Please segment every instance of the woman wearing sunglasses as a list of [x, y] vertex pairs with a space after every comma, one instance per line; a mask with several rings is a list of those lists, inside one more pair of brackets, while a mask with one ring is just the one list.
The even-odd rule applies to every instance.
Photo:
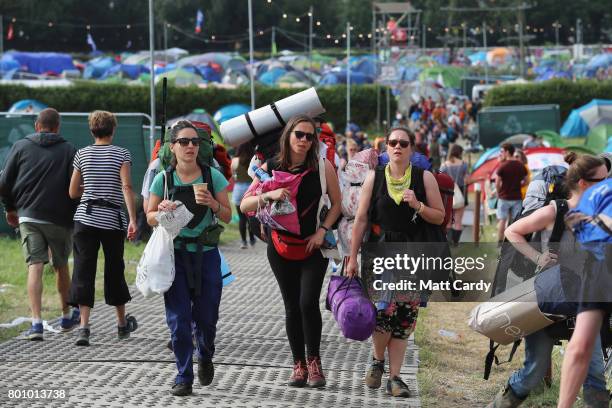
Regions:
[[[571, 152], [565, 155], [565, 161], [570, 165], [565, 182], [569, 199], [554, 201], [529, 215], [516, 221], [505, 230], [505, 236], [512, 245], [539, 268], [544, 269], [559, 264], [571, 273], [581, 275], [586, 259], [586, 251], [579, 251], [574, 235], [570, 231], [564, 230], [557, 244], [557, 248], [552, 247], [551, 239], [559, 205], [567, 206], [568, 211], [576, 207], [585, 190], [596, 182], [605, 179], [607, 170], [602, 160], [589, 155], [579, 156]], [[506, 385], [486, 408], [511, 407], [518, 407], [542, 381], [550, 368], [552, 351], [557, 339], [551, 336], [547, 330], [543, 329], [525, 337], [525, 360], [522, 367], [511, 375]], [[585, 367], [588, 367], [588, 375], [584, 384], [584, 392], [585, 402], [594, 401], [602, 394], [607, 396], [604, 374], [603, 356], [598, 335], [592, 339], [596, 346], [593, 353], [589, 352]], [[542, 253], [529, 245], [524, 237], [541, 231]], [[599, 405], [587, 405], [594, 408]]]
[[[295, 367], [287, 385], [297, 387], [309, 386], [313, 388], [325, 386], [326, 382], [321, 365], [320, 352], [322, 321], [319, 305], [320, 294], [328, 262], [319, 249], [323, 243], [325, 234], [332, 226], [340, 214], [340, 189], [334, 168], [328, 160], [324, 160], [327, 189], [332, 206], [317, 230], [318, 206], [322, 193], [319, 171], [319, 145], [313, 120], [306, 115], [298, 115], [290, 120], [285, 127], [279, 141], [280, 149], [278, 156], [264, 163], [262, 168], [272, 175], [272, 170], [278, 170], [295, 174], [304, 174], [297, 190], [297, 210], [299, 214], [300, 236], [294, 236], [286, 232], [276, 231], [269, 231], [268, 238], [267, 256], [283, 297], [286, 314], [286, 329]], [[243, 197], [240, 209], [244, 212], [253, 211], [270, 201], [279, 201], [287, 197], [289, 193], [288, 189], [280, 188], [263, 194]], [[280, 238], [286, 242], [291, 241], [294, 248], [302, 248], [304, 257], [300, 260], [290, 260], [277, 244]]]
[[[607, 324], [603, 316], [609, 316], [612, 310], [612, 303], [604, 303], [600, 297], [596, 299], [582, 299], [579, 305], [574, 332], [568, 344], [563, 361], [561, 376], [560, 392], [558, 404], [558, 408], [568, 408], [573, 406], [582, 383], [584, 383], [583, 390], [583, 399], [586, 407], [610, 407], [610, 393], [606, 391], [603, 373], [604, 365], [601, 357], [600, 334], [602, 323]], [[584, 191], [595, 184], [607, 179], [609, 171], [603, 158], [584, 155], [576, 160], [570, 167], [566, 177], [568, 185], [572, 191], [572, 199], [577, 195], [576, 203]], [[593, 365], [595, 358], [601, 371], [596, 374], [601, 373], [601, 381], [597, 383], [598, 387], [594, 387], [589, 380], [592, 376]], [[589, 290], [596, 292], [598, 288], [590, 288], [588, 282], [584, 282], [582, 290], [585, 291], [583, 297], [590, 296]], [[607, 257], [610, 253], [609, 244], [604, 244], [606, 248]], [[608, 263], [608, 273], [610, 273], [610, 263]], [[605, 282], [603, 286], [609, 286], [609, 282]]]
[[[432, 173], [411, 165], [410, 161], [415, 143], [415, 135], [407, 128], [393, 128], [386, 137], [389, 162], [384, 168], [380, 166], [369, 174], [364, 183], [353, 228], [350, 259], [347, 268], [347, 275], [354, 276], [358, 273], [357, 256], [369, 223], [373, 228], [369, 235], [369, 242], [430, 242], [435, 234], [443, 240], [443, 234], [440, 228], [445, 216], [442, 200], [436, 180]], [[389, 356], [389, 377], [386, 388], [387, 393], [396, 397], [410, 397], [409, 387], [400, 379], [400, 372], [407, 346], [408, 338], [415, 328], [420, 300], [420, 292], [395, 292], [391, 295], [391, 301], [379, 308], [373, 340], [373, 360], [366, 374], [365, 382], [368, 387], [377, 388], [381, 387], [382, 376], [384, 372], [385, 350]]]
[[[177, 397], [192, 394], [193, 366], [192, 320], [195, 326], [194, 333], [198, 358], [198, 378], [202, 386], [210, 385], [214, 376], [213, 356], [215, 349], [214, 345], [222, 287], [222, 279], [220, 271], [220, 257], [216, 242], [212, 242], [207, 232], [215, 227], [217, 218], [226, 223], [230, 222], [232, 213], [226, 188], [228, 183], [223, 174], [215, 168], [201, 165], [197, 158], [200, 145], [205, 140], [200, 138], [194, 125], [188, 121], [179, 121], [171, 129], [172, 171], [162, 172], [156, 176], [151, 186], [147, 221], [152, 227], [158, 224], [156, 217], [159, 211], [171, 211], [176, 209], [175, 200], [181, 201], [195, 217], [182, 229], [174, 242], [175, 256], [175, 280], [164, 296], [167, 323], [171, 332], [172, 345], [178, 371], [171, 393]], [[165, 178], [172, 178], [168, 193], [171, 200], [164, 200]], [[193, 188], [196, 184], [207, 183], [206, 188]]]

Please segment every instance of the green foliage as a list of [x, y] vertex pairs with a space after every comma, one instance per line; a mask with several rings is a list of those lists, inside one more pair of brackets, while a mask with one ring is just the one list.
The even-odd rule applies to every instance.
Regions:
[[[138, 85], [107, 84], [81, 81], [71, 87], [29, 88], [19, 85], [0, 85], [0, 109], [5, 111], [16, 101], [22, 99], [36, 99], [63, 112], [87, 112], [98, 109], [120, 112], [149, 112], [150, 106], [149, 87]], [[232, 103], [244, 103], [250, 106], [250, 91], [247, 87], [232, 89], [185, 87], [169, 87], [168, 92], [167, 117], [170, 118], [186, 114], [197, 108], [203, 108], [212, 114], [225, 105]], [[376, 120], [376, 85], [351, 86], [351, 120], [362, 126], [367, 126]], [[317, 91], [323, 105], [327, 111], [325, 118], [339, 129], [345, 125], [346, 117], [346, 87], [342, 86], [321, 87]], [[301, 89], [285, 89], [265, 87], [256, 87], [256, 100], [258, 108], [301, 91]], [[391, 99], [391, 113], [396, 111], [396, 101]], [[158, 103], [161, 99], [161, 86], [156, 89]], [[384, 98], [385, 87], [380, 87], [381, 98]], [[381, 106], [381, 116], [385, 115], [384, 106]]]
[[612, 80], [605, 81], [587, 80], [581, 80], [574, 82], [564, 79], [556, 79], [539, 83], [505, 85], [500, 87], [496, 87], [492, 89], [487, 93], [484, 104], [486, 106], [536, 105], [537, 104], [557, 104], [560, 106], [561, 120], [565, 120], [571, 111], [597, 98], [604, 99], [609, 99], [612, 94]]

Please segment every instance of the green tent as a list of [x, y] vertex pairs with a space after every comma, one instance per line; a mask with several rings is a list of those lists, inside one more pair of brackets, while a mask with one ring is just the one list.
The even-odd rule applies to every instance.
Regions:
[[439, 66], [437, 67], [425, 68], [419, 75], [418, 79], [422, 82], [428, 79], [436, 81], [445, 87], [454, 88], [461, 88], [461, 79], [468, 73], [465, 69], [457, 67], [447, 66]]
[[201, 76], [198, 75], [180, 68], [178, 68], [156, 76], [160, 80], [164, 77], [166, 77], [169, 83], [178, 86], [190, 86], [197, 85], [204, 82]]
[[537, 136], [542, 137], [545, 141], [549, 143], [551, 147], [562, 147], [563, 145], [562, 139], [560, 135], [556, 132], [555, 131], [546, 129], [547, 130], [543, 130], [537, 131], [535, 132]]
[[585, 145], [590, 149], [596, 153], [600, 153], [604, 152], [608, 143], [608, 139], [612, 136], [612, 124], [601, 124], [591, 129], [588, 134]]

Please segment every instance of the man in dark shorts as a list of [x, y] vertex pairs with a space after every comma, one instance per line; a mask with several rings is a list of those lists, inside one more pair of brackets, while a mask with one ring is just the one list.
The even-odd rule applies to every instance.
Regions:
[[508, 224], [520, 213], [522, 205], [521, 187], [527, 182], [527, 171], [524, 165], [519, 161], [512, 158], [515, 151], [514, 146], [508, 143], [501, 144], [500, 157], [500, 164], [496, 173], [496, 190], [498, 194], [497, 216], [498, 220], [498, 242], [504, 241], [504, 232]]
[[31, 340], [43, 340], [43, 327], [41, 315], [42, 279], [44, 264], [48, 263], [50, 250], [63, 312], [63, 316], [60, 324], [62, 331], [69, 331], [77, 325], [79, 320], [79, 310], [75, 309], [71, 311], [67, 303], [70, 281], [68, 261], [72, 247], [72, 220], [76, 206], [74, 201], [68, 196], [68, 188], [72, 170], [72, 162], [76, 149], [59, 135], [60, 115], [55, 109], [47, 108], [40, 112], [35, 123], [35, 133], [18, 141], [13, 145], [0, 178], [0, 197], [5, 207], [7, 223], [12, 227], [19, 227], [23, 251], [28, 268], [27, 288], [32, 316], [32, 326], [25, 336]]

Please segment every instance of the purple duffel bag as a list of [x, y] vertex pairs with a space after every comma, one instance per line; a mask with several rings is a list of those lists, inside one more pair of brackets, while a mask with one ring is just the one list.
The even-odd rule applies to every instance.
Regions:
[[342, 333], [346, 338], [359, 341], [367, 340], [371, 336], [375, 329], [377, 312], [375, 307], [366, 295], [360, 279], [333, 275], [330, 279], [326, 301], [326, 306], [332, 313], [339, 326]]

